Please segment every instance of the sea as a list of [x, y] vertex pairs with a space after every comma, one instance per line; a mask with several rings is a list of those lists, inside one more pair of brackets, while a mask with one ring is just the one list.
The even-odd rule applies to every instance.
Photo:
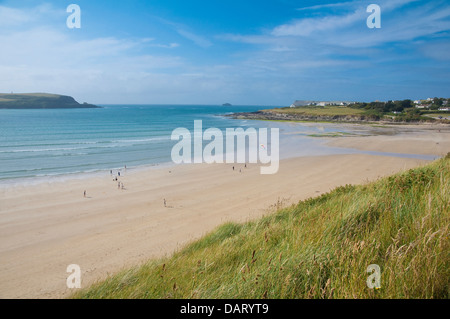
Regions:
[[[195, 120], [202, 120], [202, 129], [217, 128], [225, 132], [227, 128], [268, 128], [278, 128], [280, 133], [280, 158], [316, 155], [355, 153], [369, 153], [351, 149], [327, 147], [322, 139], [310, 135], [340, 132], [346, 134], [362, 134], [350, 126], [261, 121], [233, 119], [224, 115], [236, 112], [250, 112], [272, 107], [264, 106], [178, 105], [100, 105], [102, 108], [86, 109], [34, 109], [18, 110], [0, 109], [0, 184], [41, 180], [53, 177], [74, 176], [78, 174], [106, 172], [126, 168], [158, 167], [164, 165], [174, 165], [171, 156], [172, 147], [179, 141], [171, 139], [172, 132], [178, 128], [186, 128], [193, 133]], [[423, 159], [432, 159], [425, 156], [416, 156]], [[412, 156], [404, 154], [404, 158]]]

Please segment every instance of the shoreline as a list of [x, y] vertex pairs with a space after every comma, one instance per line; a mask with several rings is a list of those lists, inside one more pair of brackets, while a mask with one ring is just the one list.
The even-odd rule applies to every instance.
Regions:
[[63, 183], [72, 180], [84, 180], [92, 178], [110, 176], [110, 170], [114, 173], [121, 172], [122, 175], [125, 172], [135, 172], [143, 170], [150, 170], [171, 167], [177, 164], [170, 162], [163, 162], [165, 163], [146, 164], [124, 168], [125, 167], [117, 168], [109, 168], [97, 169], [90, 171], [82, 171], [50, 174], [47, 175], [37, 176], [19, 177], [3, 179], [0, 180], [0, 190], [11, 187], [20, 187], [37, 185], [51, 183]]
[[[165, 163], [147, 164], [123, 168], [112, 168], [113, 174], [110, 174], [110, 169], [100, 169], [92, 171], [81, 172], [65, 173], [50, 175], [12, 178], [0, 180], [0, 192], [10, 188], [19, 188], [31, 186], [38, 186], [48, 184], [63, 184], [74, 180], [83, 181], [87, 181], [91, 179], [110, 177], [116, 177], [117, 172], [120, 172], [123, 178], [128, 173], [132, 173], [145, 172], [151, 170], [168, 169], [180, 166], [189, 165], [206, 165], [206, 163], [177, 164], [170, 162]], [[331, 147], [337, 147], [342, 149], [342, 153], [330, 154], [304, 155], [300, 156], [294, 155], [289, 155], [284, 158], [280, 158], [280, 161], [289, 159], [310, 157], [319, 156], [348, 155], [355, 155], [359, 154], [364, 155], [383, 156], [431, 161], [443, 156], [424, 154], [416, 154], [392, 152], [388, 152], [365, 150], [359, 150], [353, 147], [344, 143], [336, 143], [336, 141], [324, 141], [323, 145]], [[213, 163], [215, 165], [233, 165], [233, 163], [224, 163], [220, 164]], [[236, 165], [244, 165], [244, 163], [237, 163]], [[257, 166], [258, 164], [250, 164]]]
[[[202, 236], [227, 221], [242, 222], [257, 219], [282, 207], [294, 204], [301, 200], [319, 195], [346, 184], [360, 184], [407, 169], [420, 166], [430, 161], [388, 156], [360, 154], [342, 154], [298, 157], [281, 160], [279, 173], [272, 175], [259, 175], [259, 164], [250, 164], [246, 170], [241, 163], [234, 172], [231, 164], [206, 164], [186, 165], [129, 171], [120, 178], [126, 189], [118, 189], [117, 182], [113, 182], [108, 171], [104, 175], [83, 179], [70, 179], [62, 182], [20, 186], [2, 189], [0, 208], [0, 298], [66, 298], [72, 291], [66, 287], [66, 267], [70, 264], [79, 264], [82, 272], [82, 287], [86, 286], [126, 267], [137, 265], [151, 258], [157, 258], [169, 255], [186, 244]], [[327, 143], [339, 143], [361, 149], [369, 147], [374, 151], [394, 149], [412, 153], [429, 152], [440, 156], [450, 150], [450, 132], [414, 131], [398, 135], [327, 138]], [[83, 190], [87, 190], [87, 197], [83, 198]], [[162, 202], [167, 199], [167, 208]]]
[[[349, 128], [360, 133], [353, 134], [349, 134], [341, 132], [342, 136], [330, 136], [326, 134], [321, 135], [317, 134], [310, 134], [305, 136], [322, 140], [317, 143], [331, 150], [325, 154], [321, 152], [303, 155], [299, 155], [295, 153], [290, 153], [284, 156], [280, 155], [280, 160], [298, 157], [340, 154], [363, 154], [389, 156], [407, 157], [428, 160], [434, 160], [433, 156], [444, 156], [447, 155], [443, 153], [435, 154], [431, 149], [424, 153], [423, 148], [418, 148], [418, 152], [412, 153], [407, 151], [398, 153], [397, 148], [391, 148], [387, 151], [379, 147], [375, 150], [370, 147], [363, 147], [364, 144], [358, 145], [354, 145], [349, 138], [365, 138], [371, 136], [375, 136], [396, 135], [400, 138], [403, 138], [404, 134], [410, 134], [411, 132], [435, 130], [443, 129], [443, 133], [450, 132], [450, 126], [445, 124], [431, 123], [416, 124], [400, 123], [390, 123], [386, 126], [367, 123], [322, 122], [298, 121], [270, 120], [270, 122], [279, 122], [285, 124], [294, 123], [300, 123], [305, 126], [311, 127], [315, 127], [319, 124], [324, 127], [329, 126], [334, 127]], [[117, 171], [124, 172], [124, 167], [116, 168], [100, 168], [87, 171], [66, 172], [35, 176], [13, 177], [0, 179], [0, 190], [3, 188], [33, 185], [57, 182], [63, 182], [74, 179], [86, 179], [101, 176], [109, 175], [110, 169], [117, 173]], [[177, 164], [170, 162], [164, 162], [160, 163], [150, 163], [127, 167], [128, 171], [135, 171], [177, 166]], [[331, 148], [338, 148], [342, 152], [333, 152]], [[265, 121], [263, 120], [255, 119], [250, 121]], [[372, 152], [367, 154], [366, 150]], [[296, 133], [287, 133], [291, 135]]]

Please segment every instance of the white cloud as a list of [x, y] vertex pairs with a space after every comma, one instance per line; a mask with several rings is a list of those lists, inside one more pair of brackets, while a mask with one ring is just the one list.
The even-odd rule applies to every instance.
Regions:
[[450, 43], [448, 42], [444, 42], [438, 41], [440, 42], [433, 43], [419, 44], [420, 49], [419, 50], [424, 53], [423, 54], [436, 60], [443, 61], [450, 61]]
[[[154, 38], [131, 39], [112, 37], [83, 38], [74, 36], [64, 27], [56, 27], [52, 20], [61, 13], [50, 6], [41, 6], [29, 9], [13, 9], [2, 6], [0, 10], [0, 20], [6, 28], [0, 28], [0, 92], [48, 92], [72, 95], [84, 101], [110, 103], [123, 101], [126, 94], [140, 92], [134, 98], [136, 103], [145, 96], [149, 96], [150, 92], [162, 94], [162, 83], [167, 84], [176, 78], [175, 73], [187, 68], [186, 61], [179, 56], [169, 55], [157, 55], [150, 47], [172, 49], [179, 47], [179, 43], [157, 44]], [[63, 10], [63, 22], [66, 17]], [[188, 87], [189, 81], [184, 84]], [[98, 96], [108, 97], [103, 99]]]
[[[276, 27], [272, 30], [271, 35], [276, 36], [310, 36], [318, 33], [322, 34], [328, 32], [334, 32], [346, 30], [357, 23], [364, 25], [368, 16], [366, 9], [370, 1], [354, 1], [352, 2], [346, 2], [313, 6], [299, 9], [304, 10], [318, 10], [331, 7], [343, 7], [350, 11], [350, 13], [337, 13], [311, 18], [306, 18], [294, 20], [293, 22], [281, 25]], [[387, 1], [379, 1], [376, 3], [380, 5], [383, 15], [392, 11], [398, 9], [407, 4], [418, 1], [419, 0], [391, 0]], [[397, 18], [402, 19], [401, 15]]]
[[8, 28], [26, 27], [33, 23], [44, 20], [47, 24], [52, 20], [63, 18], [65, 17], [65, 10], [59, 10], [54, 8], [49, 4], [44, 3], [38, 6], [32, 8], [24, 9], [18, 9], [0, 5], [0, 26], [4, 31]]
[[196, 33], [191, 30], [188, 26], [178, 23], [167, 20], [160, 17], [154, 17], [155, 19], [160, 21], [164, 24], [169, 26], [177, 33], [184, 38], [191, 41], [197, 45], [203, 48], [207, 48], [212, 46], [213, 44], [208, 38], [202, 35]]
[[200, 36], [194, 33], [181, 28], [177, 28], [176, 30], [179, 34], [187, 39], [192, 41], [197, 45], [204, 48], [207, 48], [213, 45], [211, 41], [202, 36]]
[[157, 44], [151, 45], [155, 47], [171, 49], [176, 48], [180, 46], [178, 43], [172, 43], [168, 44]]
[[371, 1], [345, 2], [329, 5], [321, 5], [304, 8], [313, 10], [331, 6], [346, 7], [349, 12], [329, 13], [315, 17], [309, 17], [292, 21], [275, 27], [271, 31], [253, 35], [240, 35], [232, 34], [222, 35], [222, 39], [232, 41], [264, 46], [267, 50], [283, 52], [298, 49], [303, 46], [314, 48], [318, 45], [323, 45], [337, 48], [365, 48], [376, 47], [394, 42], [407, 42], [425, 36], [431, 36], [437, 33], [450, 30], [450, 6], [443, 3], [425, 3], [417, 5], [413, 8], [402, 9], [406, 5], [419, 0], [391, 0], [389, 1], [380, 1], [382, 29], [369, 29], [366, 25], [366, 20], [369, 15], [366, 11], [366, 5]]
[[16, 9], [14, 8], [10, 8], [2, 6], [0, 6], [0, 27], [15, 26], [20, 25], [31, 20], [33, 18], [21, 10]]
[[281, 25], [275, 28], [271, 33], [274, 36], [308, 36], [316, 32], [325, 32], [330, 30], [334, 30], [341, 29], [350, 25], [358, 21], [364, 21], [365, 10], [360, 9], [350, 14], [343, 16], [332, 16], [317, 18], [310, 18], [294, 21], [293, 23]]
[[306, 7], [299, 8], [295, 9], [299, 11], [314, 10], [318, 10], [326, 8], [333, 8], [346, 6], [351, 5], [355, 3], [350, 1], [351, 2], [346, 2], [327, 4], [310, 6]]

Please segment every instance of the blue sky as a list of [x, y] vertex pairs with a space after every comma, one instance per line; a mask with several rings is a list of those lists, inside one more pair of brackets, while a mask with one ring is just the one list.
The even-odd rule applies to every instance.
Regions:
[[[81, 102], [101, 103], [172, 104], [214, 104], [289, 105], [295, 100], [344, 100], [367, 101], [411, 98], [450, 97], [450, 1], [397, 0], [311, 1], [276, 0], [272, 1], [235, 0], [183, 1], [164, 0], [144, 1], [80, 0], [62, 1], [8, 0], [0, 2], [0, 92], [47, 92], [71, 95]], [[66, 27], [67, 7], [71, 2], [81, 7], [81, 29], [70, 29]], [[366, 9], [373, 2], [381, 7], [381, 29], [369, 29], [365, 23], [369, 14]]]

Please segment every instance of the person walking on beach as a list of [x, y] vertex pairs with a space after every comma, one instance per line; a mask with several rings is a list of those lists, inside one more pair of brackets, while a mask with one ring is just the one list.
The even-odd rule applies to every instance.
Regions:
[[84, 197], [86, 197], [86, 190], [84, 190]]
[[120, 182], [118, 182], [118, 189], [120, 189]]
[[164, 207], [167, 207], [166, 203], [166, 199], [164, 197]]

